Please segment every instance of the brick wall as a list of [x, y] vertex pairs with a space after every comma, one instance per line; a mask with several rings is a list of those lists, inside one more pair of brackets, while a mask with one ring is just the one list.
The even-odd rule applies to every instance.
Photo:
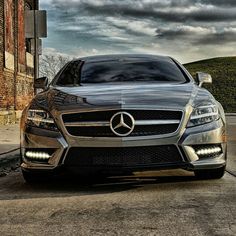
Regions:
[[4, 62], [4, 27], [4, 0], [0, 0], [0, 112], [2, 108], [6, 106], [5, 101], [4, 103], [5, 97], [5, 80], [3, 76]]
[[16, 110], [20, 110], [24, 109], [24, 108], [32, 98], [33, 96], [33, 90], [34, 92], [33, 85], [33, 81], [32, 77], [27, 77], [20, 75], [17, 76], [16, 87], [16, 98], [17, 96], [16, 103]]
[[[3, 65], [4, 55], [3, 57], [4, 53], [4, 41], [3, 37], [4, 33], [4, 24], [3, 20], [4, 12], [4, 0], [0, 0], [0, 81], [2, 81], [3, 73], [3, 69], [4, 63]], [[1, 97], [1, 93], [0, 95]]]
[[[33, 97], [33, 69], [32, 64], [33, 56], [29, 53], [26, 54], [26, 47], [24, 33], [24, 18], [25, 2], [29, 3], [32, 9], [38, 9], [38, 0], [0, 0], [0, 124], [15, 122], [16, 117], [15, 113], [19, 114], [19, 110], [23, 109]], [[29, 59], [31, 63], [28, 62]]]

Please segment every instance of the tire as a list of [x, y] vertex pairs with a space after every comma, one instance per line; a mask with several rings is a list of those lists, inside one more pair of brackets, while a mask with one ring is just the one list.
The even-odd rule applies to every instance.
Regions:
[[26, 182], [30, 184], [39, 183], [46, 182], [46, 181], [50, 180], [50, 176], [46, 173], [36, 172], [31, 172], [22, 170], [23, 177]]
[[195, 175], [198, 179], [219, 179], [223, 177], [225, 172], [225, 166], [220, 168], [214, 169], [198, 170], [194, 171]]

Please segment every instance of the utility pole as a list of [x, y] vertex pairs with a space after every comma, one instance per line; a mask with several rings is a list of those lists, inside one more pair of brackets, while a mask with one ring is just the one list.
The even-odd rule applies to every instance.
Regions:
[[[38, 26], [38, 15], [36, 14], [36, 10], [39, 10], [39, 2], [37, 1], [35, 2], [34, 11], [34, 83], [39, 76], [39, 46], [38, 39], [39, 36], [38, 31], [39, 33]], [[34, 94], [36, 94], [36, 90], [34, 87]]]
[[[40, 38], [46, 38], [47, 36], [47, 16], [46, 11], [40, 10], [29, 10], [25, 12], [25, 20], [26, 18], [25, 25], [25, 37], [28, 38], [32, 39], [34, 46], [34, 83], [37, 78], [38, 78], [39, 74], [39, 46]], [[34, 88], [34, 93], [36, 93], [36, 91]]]
[[[38, 33], [37, 35], [38, 30], [37, 26], [38, 26], [37, 22], [38, 22], [37, 16], [34, 10], [34, 83], [39, 76], [39, 62], [38, 47], [39, 49], [38, 44]], [[34, 87], [34, 94], [36, 94], [36, 90]]]

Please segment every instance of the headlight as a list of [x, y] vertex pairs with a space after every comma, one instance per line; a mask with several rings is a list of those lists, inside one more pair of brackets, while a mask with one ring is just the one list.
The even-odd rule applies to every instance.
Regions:
[[196, 107], [193, 111], [191, 115], [190, 119], [188, 123], [188, 127], [191, 127], [204, 124], [209, 123], [218, 119], [219, 119], [219, 114], [217, 106], [213, 104], [209, 105], [204, 105]]
[[28, 125], [40, 128], [45, 129], [56, 131], [58, 130], [51, 115], [47, 112], [43, 110], [37, 109], [29, 109], [27, 115], [27, 123]]

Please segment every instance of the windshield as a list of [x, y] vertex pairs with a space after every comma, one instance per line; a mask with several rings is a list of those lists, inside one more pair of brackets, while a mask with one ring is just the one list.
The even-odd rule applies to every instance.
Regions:
[[56, 85], [74, 85], [92, 83], [105, 83], [128, 82], [146, 82], [150, 81], [155, 82], [173, 82], [182, 83], [186, 82], [186, 78], [182, 72], [174, 62], [170, 60], [145, 60], [109, 60], [111, 61], [106, 61], [86, 62], [82, 65], [81, 61], [75, 61], [70, 64], [62, 73], [58, 79]]

